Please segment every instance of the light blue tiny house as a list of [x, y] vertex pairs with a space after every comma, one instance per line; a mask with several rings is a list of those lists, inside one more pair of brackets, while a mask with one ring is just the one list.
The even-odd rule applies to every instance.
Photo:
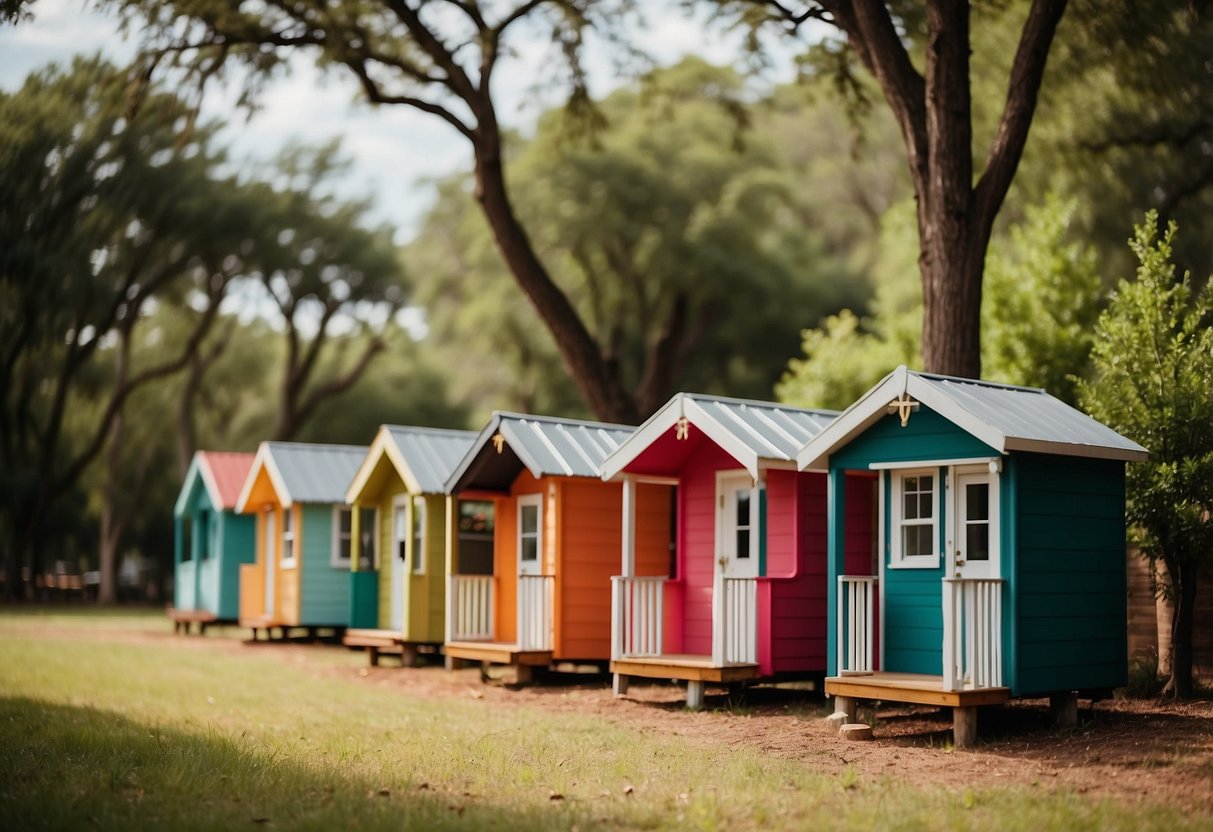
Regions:
[[239, 609], [239, 565], [253, 562], [255, 555], [255, 520], [235, 512], [236, 502], [254, 458], [254, 454], [199, 451], [193, 457], [174, 508], [175, 535], [173, 605], [168, 615], [179, 626], [200, 623], [236, 621]]
[[366, 447], [282, 442], [262, 442], [236, 505], [240, 513], [257, 516], [257, 560], [241, 569], [239, 622], [254, 631], [278, 629], [284, 633], [292, 627], [345, 629], [348, 625], [350, 602], [349, 576], [353, 546], [354, 526], [351, 510], [345, 503], [345, 492], [366, 454]]
[[[953, 706], [957, 745], [973, 741], [976, 707], [1017, 697], [1050, 696], [1064, 705], [1078, 693], [1108, 691], [1127, 682], [1127, 635], [1124, 497], [1124, 463], [1147, 458], [1145, 449], [1041, 390], [917, 373], [899, 367], [853, 405], [798, 453], [799, 468], [829, 472], [828, 642], [826, 689], [852, 717], [855, 700], [867, 699]], [[875, 550], [869, 564], [847, 556], [846, 531], [857, 525], [848, 512], [844, 474], [859, 471], [876, 472]]]

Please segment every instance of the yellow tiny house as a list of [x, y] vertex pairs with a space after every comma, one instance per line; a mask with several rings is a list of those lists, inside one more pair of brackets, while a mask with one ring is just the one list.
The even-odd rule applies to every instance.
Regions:
[[349, 626], [344, 642], [350, 646], [365, 647], [374, 665], [380, 652], [400, 652], [407, 663], [419, 649], [435, 648], [443, 642], [445, 621], [445, 592], [444, 559], [447, 525], [451, 522], [443, 489], [445, 481], [470, 447], [477, 434], [466, 431], [382, 425], [345, 495], [359, 529], [354, 534], [356, 554], [351, 560]]

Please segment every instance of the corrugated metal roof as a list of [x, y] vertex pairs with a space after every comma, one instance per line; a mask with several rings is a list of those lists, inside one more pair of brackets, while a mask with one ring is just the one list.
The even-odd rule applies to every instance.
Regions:
[[1143, 447], [1039, 388], [1020, 387], [923, 373], [910, 373], [951, 400], [970, 415], [991, 427], [1003, 436], [1005, 450], [1024, 448], [1031, 443], [1061, 444], [1078, 449], [1082, 448], [1119, 450], [1135, 454], [1147, 452]]
[[220, 509], [231, 510], [235, 508], [242, 488], [256, 456], [252, 453], [209, 451], [199, 451], [198, 455], [217, 493], [212, 493], [212, 500], [218, 496]]
[[776, 403], [683, 393], [678, 396], [699, 403], [707, 413], [711, 414], [719, 425], [728, 431], [738, 440], [752, 449], [759, 459], [780, 460], [793, 460], [798, 451], [808, 440], [817, 435], [838, 416], [838, 411], [798, 408]]
[[[506, 478], [511, 480], [523, 466], [537, 477], [552, 475], [565, 476], [598, 477], [602, 461], [621, 444], [635, 429], [629, 426], [562, 418], [500, 412], [495, 412], [486, 427], [479, 435], [464, 458], [448, 480], [446, 488], [448, 492], [477, 487], [502, 488]], [[503, 457], [505, 446], [511, 452], [510, 465], [490, 464], [493, 459]], [[505, 441], [502, 454], [494, 446], [493, 439], [499, 432]], [[477, 473], [485, 468], [487, 480], [477, 482]]]
[[680, 392], [674, 396], [633, 433], [602, 465], [602, 477], [611, 479], [627, 469], [650, 448], [664, 437], [684, 418], [756, 476], [763, 462], [785, 462], [794, 460], [797, 452], [808, 440], [817, 435], [838, 415], [835, 411], [800, 408], [769, 402]]
[[1023, 451], [1124, 460], [1144, 460], [1148, 450], [1039, 388], [1020, 387], [984, 381], [913, 372], [902, 365], [865, 394], [800, 451], [797, 458], [801, 468], [820, 467], [831, 452], [842, 447], [876, 421], [889, 413], [889, 404], [904, 394], [940, 414], [999, 452]]
[[287, 491], [290, 502], [315, 503], [344, 503], [346, 490], [366, 455], [368, 448], [359, 446], [278, 442], [268, 442], [264, 444], [271, 463], [280, 476], [282, 485]]
[[477, 436], [473, 431], [453, 430], [389, 425], [385, 428], [424, 493], [442, 493], [447, 480], [471, 447]]

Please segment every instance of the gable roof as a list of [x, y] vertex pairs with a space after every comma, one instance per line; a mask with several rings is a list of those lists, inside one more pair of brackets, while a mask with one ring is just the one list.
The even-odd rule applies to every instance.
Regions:
[[352, 503], [362, 491], [382, 458], [387, 457], [412, 494], [432, 494], [443, 493], [446, 481], [464, 457], [478, 434], [472, 431], [389, 425], [383, 425], [379, 429], [367, 453], [346, 492], [346, 501]]
[[209, 501], [216, 510], [235, 510], [242, 487], [255, 458], [253, 453], [210, 451], [196, 451], [186, 475], [174, 509], [176, 515], [184, 514], [186, 506], [197, 480], [206, 489]]
[[[446, 482], [445, 492], [452, 493], [469, 488], [506, 490], [523, 468], [537, 478], [550, 475], [599, 478], [602, 461], [633, 432], [634, 428], [629, 426], [572, 419], [500, 412], [494, 412], [487, 426], [481, 431], [463, 459]], [[504, 438], [499, 451], [492, 439], [499, 434]]]
[[296, 503], [325, 503], [344, 504], [346, 489], [366, 455], [367, 448], [359, 446], [282, 442], [262, 442], [239, 497], [238, 510], [244, 511], [257, 475], [262, 466], [266, 470], [282, 505], [286, 507]]
[[758, 477], [759, 463], [766, 461], [795, 462], [797, 451], [809, 440], [820, 433], [838, 415], [837, 411], [799, 408], [770, 402], [730, 398], [679, 392], [643, 424], [617, 449], [602, 464], [602, 478], [614, 478], [684, 417], [716, 444], [745, 466], [752, 476]]
[[909, 371], [904, 365], [897, 368], [841, 414], [836, 421], [801, 449], [797, 457], [800, 469], [825, 469], [830, 453], [841, 448], [886, 414], [890, 403], [905, 393], [1002, 454], [1019, 451], [1131, 461], [1146, 460], [1149, 451], [1039, 388], [1022, 387]]

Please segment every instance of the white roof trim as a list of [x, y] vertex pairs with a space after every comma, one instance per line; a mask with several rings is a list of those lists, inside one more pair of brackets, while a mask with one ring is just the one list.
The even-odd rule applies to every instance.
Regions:
[[681, 406], [684, 398], [678, 394], [642, 424], [634, 433], [607, 455], [600, 467], [602, 479], [609, 481], [617, 478], [624, 469], [667, 431], [676, 424], [683, 414]]
[[259, 445], [257, 453], [237, 502], [237, 511], [243, 513], [247, 512], [247, 504], [249, 499], [260, 468], [264, 465], [280, 504], [284, 509], [293, 506], [293, 500], [277, 467], [270, 452], [270, 446], [268, 442], [263, 442]]
[[1149, 457], [1149, 452], [1089, 445], [1078, 445], [1071, 443], [1062, 443], [1039, 440], [1016, 438], [1009, 438], [1006, 443], [1006, 450], [1043, 453], [1055, 455], [1134, 461], [1146, 461]]
[[379, 428], [376, 435], [345, 494], [346, 504], [353, 505], [365, 489], [381, 457], [386, 456], [400, 476], [410, 494], [420, 493], [420, 486], [391, 435], [390, 429], [385, 425]]
[[824, 471], [828, 466], [828, 455], [834, 449], [844, 445], [865, 430], [887, 412], [887, 403], [906, 391], [909, 376], [907, 367], [901, 365], [849, 407], [815, 437], [809, 440], [797, 454], [798, 469]]
[[968, 412], [953, 399], [930, 385], [925, 380], [913, 375], [909, 375], [907, 389], [907, 393], [912, 397], [1000, 453], [1005, 452], [1007, 437], [1002, 432]]

